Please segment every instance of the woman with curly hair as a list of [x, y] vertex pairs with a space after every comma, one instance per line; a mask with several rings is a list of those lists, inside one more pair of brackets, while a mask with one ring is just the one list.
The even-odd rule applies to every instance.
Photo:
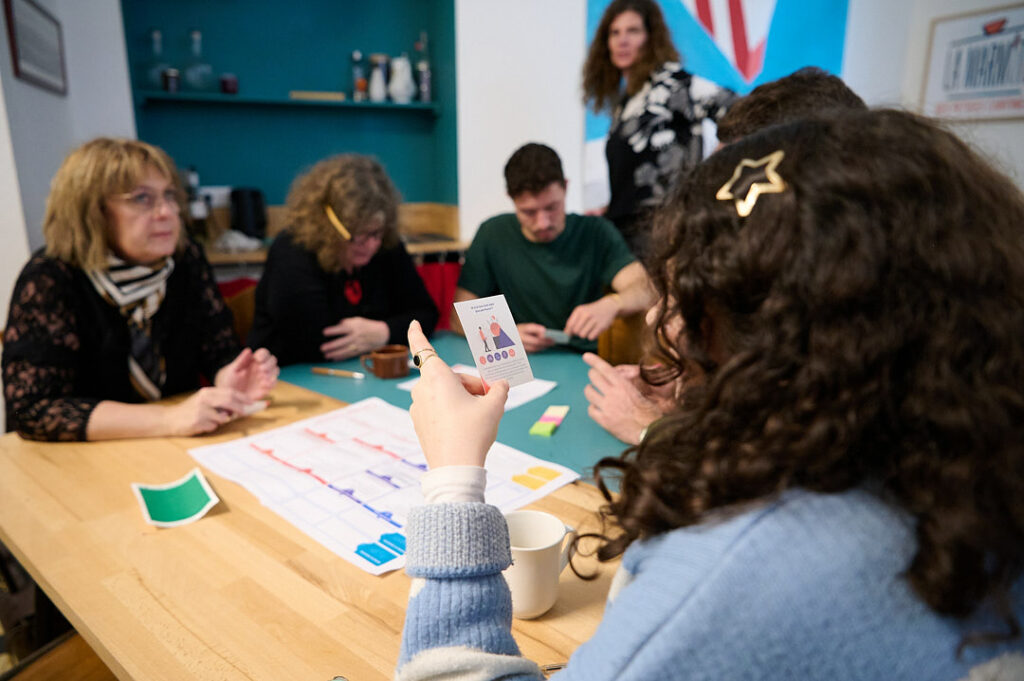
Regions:
[[[183, 191], [174, 164], [162, 150], [140, 141], [100, 138], [71, 151], [53, 178], [43, 225], [46, 247], [33, 255], [20, 274], [12, 296], [3, 342], [3, 378], [8, 427], [24, 437], [43, 440], [100, 440], [125, 437], [184, 436], [210, 431], [244, 413], [246, 406], [267, 394], [277, 380], [277, 360], [264, 349], [242, 350], [234, 334], [231, 318], [200, 247], [188, 239], [182, 228]], [[177, 405], [149, 404], [161, 397], [189, 391], [198, 391]]]
[[372, 158], [346, 153], [323, 160], [295, 181], [287, 199], [289, 226], [272, 244], [256, 293], [256, 305], [249, 345], [270, 347], [282, 364], [348, 359], [389, 343], [404, 343], [404, 331], [412, 319], [419, 319], [427, 333], [432, 332], [439, 316], [436, 308], [397, 234], [397, 213], [400, 196], [380, 164]]
[[[675, 409], [654, 424], [639, 445], [597, 464], [597, 480], [607, 500], [599, 559], [623, 558], [603, 622], [558, 679], [866, 679], [952, 681], [964, 678], [1024, 678], [1019, 621], [1024, 608], [1024, 365], [1024, 199], [1019, 190], [955, 137], [922, 118], [896, 111], [850, 112], [769, 128], [725, 147], [695, 169], [658, 213], [659, 249], [649, 266], [663, 301], [650, 314], [659, 349], [673, 371], [660, 381], [683, 380]], [[397, 679], [439, 678], [455, 667], [476, 679], [541, 679], [537, 665], [520, 657], [510, 633], [510, 600], [500, 572], [509, 564], [508, 534], [500, 510], [483, 503], [482, 464], [496, 431], [508, 386], [500, 382], [474, 396], [440, 359], [426, 352], [410, 410], [431, 470], [422, 480], [427, 504], [413, 510], [407, 523], [407, 573], [420, 580], [412, 589]], [[408, 336], [413, 351], [430, 347], [414, 324]], [[617, 476], [620, 492], [613, 496], [603, 481]]]
[[718, 120], [735, 97], [733, 92], [683, 69], [661, 11], [655, 0], [614, 0], [606, 9], [591, 42], [583, 70], [584, 103], [590, 105], [596, 114], [605, 110], [613, 115], [606, 145], [611, 200], [603, 212], [620, 229], [634, 253], [642, 254], [649, 234], [648, 214], [668, 193], [676, 177], [700, 161], [704, 156], [703, 120]]

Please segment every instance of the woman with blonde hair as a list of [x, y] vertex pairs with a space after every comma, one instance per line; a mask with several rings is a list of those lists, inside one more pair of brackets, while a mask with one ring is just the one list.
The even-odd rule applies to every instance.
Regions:
[[606, 145], [611, 200], [602, 213], [620, 229], [634, 253], [642, 254], [649, 230], [648, 214], [667, 194], [677, 176], [701, 161], [704, 151], [703, 120], [718, 120], [736, 96], [733, 92], [683, 69], [661, 11], [655, 0], [614, 0], [606, 9], [592, 39], [583, 71], [584, 102], [596, 113], [608, 111], [613, 118]]
[[[184, 436], [210, 431], [243, 413], [247, 405], [267, 394], [277, 380], [277, 360], [266, 350], [242, 349], [234, 335], [230, 313], [220, 295], [201, 249], [184, 235], [180, 207], [185, 199], [174, 164], [162, 150], [140, 141], [100, 138], [82, 145], [67, 157], [53, 179], [42, 229], [46, 244], [23, 268], [13, 291], [4, 338], [2, 365], [7, 426], [27, 438], [51, 440], [98, 440], [127, 437]], [[148, 404], [165, 396], [200, 389], [194, 395], [174, 405]], [[199, 389], [204, 378], [211, 386]]]
[[275, 240], [269, 252], [264, 272], [256, 291], [256, 309], [249, 345], [269, 347], [283, 364], [347, 359], [389, 343], [403, 343], [405, 330], [412, 319], [418, 319], [429, 334], [437, 323], [438, 311], [398, 236], [397, 213], [400, 196], [381, 165], [372, 158], [349, 153], [325, 159], [295, 181], [287, 200], [289, 226]]

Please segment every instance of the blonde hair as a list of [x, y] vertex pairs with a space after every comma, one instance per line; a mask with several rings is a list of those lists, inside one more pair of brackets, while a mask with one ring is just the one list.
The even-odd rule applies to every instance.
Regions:
[[[174, 163], [161, 149], [144, 142], [125, 139], [97, 138], [80, 146], [68, 155], [53, 178], [46, 206], [43, 229], [47, 255], [84, 270], [106, 270], [109, 250], [110, 225], [104, 203], [111, 195], [132, 191], [144, 177], [148, 168], [153, 168], [168, 180], [179, 195], [178, 206], [184, 206], [185, 198]], [[178, 248], [183, 247], [186, 236], [183, 222]]]
[[295, 242], [316, 254], [320, 267], [329, 272], [338, 272], [342, 268], [348, 243], [338, 232], [327, 217], [325, 207], [329, 205], [340, 221], [353, 237], [358, 237], [376, 219], [383, 218], [382, 249], [398, 244], [397, 212], [401, 197], [379, 162], [372, 158], [353, 154], [341, 154], [318, 162], [306, 173], [295, 180], [287, 199], [289, 230]]

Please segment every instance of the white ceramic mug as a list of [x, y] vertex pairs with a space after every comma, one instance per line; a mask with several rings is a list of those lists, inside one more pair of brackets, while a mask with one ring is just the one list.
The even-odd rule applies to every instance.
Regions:
[[509, 512], [505, 516], [509, 531], [513, 564], [503, 572], [511, 592], [513, 616], [520, 619], [530, 619], [538, 617], [548, 611], [557, 600], [559, 576], [574, 554], [576, 530], [553, 515], [541, 511], [521, 510]]

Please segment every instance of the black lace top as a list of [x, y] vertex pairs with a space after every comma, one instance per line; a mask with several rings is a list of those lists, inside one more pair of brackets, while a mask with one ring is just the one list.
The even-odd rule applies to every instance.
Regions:
[[[7, 430], [16, 430], [25, 438], [43, 440], [85, 440], [88, 418], [99, 401], [139, 402], [143, 400], [131, 386], [128, 373], [129, 333], [126, 320], [117, 309], [101, 298], [83, 271], [37, 251], [20, 273], [13, 292], [3, 342], [2, 366]], [[233, 332], [231, 315], [218, 290], [200, 246], [190, 242], [181, 254], [175, 255], [175, 269], [167, 283], [166, 297], [153, 320], [153, 334], [163, 350], [168, 377], [162, 392], [167, 395], [198, 389], [202, 376], [211, 382], [217, 371], [236, 356], [241, 347]]]

